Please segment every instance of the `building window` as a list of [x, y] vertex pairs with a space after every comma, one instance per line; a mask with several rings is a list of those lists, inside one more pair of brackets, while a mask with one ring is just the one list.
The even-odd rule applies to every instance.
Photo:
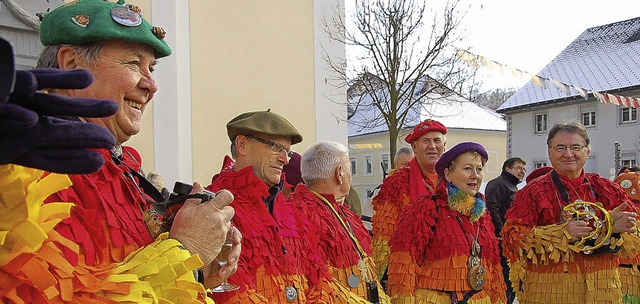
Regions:
[[545, 161], [537, 161], [533, 163], [534, 169], [537, 169], [542, 167], [547, 166], [547, 162]]
[[627, 108], [621, 108], [620, 111], [620, 122], [623, 123], [627, 123], [636, 122], [637, 120], [637, 109], [635, 108], [625, 107]]
[[630, 168], [635, 166], [637, 165], [636, 154], [634, 153], [622, 153], [621, 156], [620, 162], [621, 167], [626, 167]]
[[547, 114], [545, 113], [541, 113], [539, 114], [535, 114], [535, 133], [543, 133], [547, 131]]
[[365, 175], [371, 175], [372, 173], [372, 156], [370, 155], [366, 155], [365, 158]]
[[350, 159], [351, 163], [351, 172], [353, 176], [355, 176], [357, 172], [356, 168], [357, 168], [356, 158], [355, 157], [351, 157]]
[[596, 125], [596, 114], [595, 107], [589, 107], [581, 109], [581, 120], [584, 126], [587, 127], [592, 127]]
[[383, 154], [381, 155], [382, 163], [381, 161], [382, 168], [385, 173], [387, 173], [389, 169], [389, 154]]

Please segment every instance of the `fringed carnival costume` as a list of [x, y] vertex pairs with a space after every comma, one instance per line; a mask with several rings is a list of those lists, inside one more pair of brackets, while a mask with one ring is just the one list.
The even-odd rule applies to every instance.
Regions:
[[466, 299], [470, 303], [506, 303], [505, 289], [500, 262], [498, 244], [493, 225], [482, 195], [470, 196], [449, 183], [441, 181], [434, 195], [423, 196], [404, 210], [400, 216], [397, 230], [391, 242], [390, 264], [388, 269], [389, 283], [387, 291], [394, 303], [458, 303]]
[[[613, 234], [604, 246], [592, 252], [584, 253], [577, 245], [569, 243], [571, 236], [564, 228], [568, 223], [564, 206], [577, 200], [602, 203], [602, 207], [609, 211], [624, 202], [628, 202], [633, 210], [633, 204], [618, 185], [595, 174], [585, 174], [584, 169], [580, 177], [572, 179], [558, 175], [552, 171], [533, 181], [517, 193], [511, 209], [506, 214], [506, 222], [502, 232], [505, 256], [509, 259], [511, 266], [511, 278], [518, 301], [524, 303], [621, 303], [620, 278], [618, 271], [619, 257], [635, 257], [640, 247], [640, 240], [636, 234], [628, 233]], [[599, 218], [604, 216], [597, 211]]]
[[388, 299], [380, 285], [376, 275], [370, 249], [371, 237], [357, 214], [351, 211], [347, 203], [339, 204], [332, 195], [316, 193], [302, 185], [298, 185], [294, 193], [290, 195], [286, 203], [289, 208], [294, 209], [298, 217], [308, 219], [311, 224], [302, 226], [303, 233], [308, 239], [311, 246], [310, 252], [319, 255], [321, 260], [327, 268], [332, 277], [332, 293], [337, 296], [336, 303], [390, 303]]
[[237, 272], [229, 277], [230, 284], [241, 286], [239, 290], [235, 291], [210, 294], [219, 303], [322, 303], [331, 301], [332, 297], [325, 289], [330, 279], [328, 272], [322, 273], [321, 263], [315, 252], [304, 252], [301, 248], [308, 248], [306, 237], [297, 230], [298, 221], [304, 220], [289, 209], [283, 206], [284, 198], [280, 192], [283, 182], [270, 188], [255, 175], [251, 165], [235, 172], [232, 164], [213, 177], [212, 184], [206, 188], [214, 192], [225, 188], [235, 195], [231, 205], [235, 210], [233, 224], [242, 234], [242, 249]]
[[[143, 303], [171, 303], [212, 302], [203, 295], [205, 288], [195, 280], [193, 271], [202, 266], [202, 260], [183, 249], [178, 241], [167, 238], [167, 233], [161, 234], [154, 240], [142, 220], [141, 203], [138, 192], [127, 186], [124, 191], [119, 191], [123, 177], [123, 168], [113, 163], [109, 150], [104, 150], [106, 163], [98, 173], [83, 175], [62, 175], [53, 173], [46, 175], [40, 170], [13, 165], [0, 165], [0, 202], [2, 227], [0, 231], [0, 300], [4, 303], [115, 303], [120, 302]], [[94, 192], [92, 197], [80, 200], [77, 193]], [[97, 180], [113, 180], [113, 183], [98, 183]], [[105, 175], [108, 179], [95, 178]]]
[[435, 186], [430, 179], [423, 176], [416, 158], [410, 161], [408, 168], [400, 169], [385, 179], [378, 194], [372, 201], [373, 208], [375, 213], [372, 218], [372, 230], [373, 234], [372, 249], [372, 253], [375, 264], [378, 277], [382, 278], [387, 269], [389, 262], [389, 253], [390, 251], [389, 242], [396, 229], [399, 215], [408, 205], [422, 195], [429, 195], [434, 192]]

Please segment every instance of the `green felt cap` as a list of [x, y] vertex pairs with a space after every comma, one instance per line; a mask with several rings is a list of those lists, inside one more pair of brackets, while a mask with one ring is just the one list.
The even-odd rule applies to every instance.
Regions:
[[41, 21], [40, 32], [40, 40], [43, 45], [70, 44], [81, 44], [100, 41], [113, 40], [121, 40], [147, 44], [153, 48], [157, 59], [171, 54], [171, 50], [163, 38], [165, 33], [162, 28], [154, 27], [143, 18], [141, 10], [135, 5], [126, 4], [121, 0], [116, 3], [102, 0], [78, 0], [63, 5], [46, 14]]
[[227, 131], [229, 138], [233, 141], [237, 135], [241, 135], [264, 134], [268, 135], [290, 137], [291, 139], [291, 144], [297, 144], [303, 140], [301, 135], [298, 131], [288, 120], [281, 116], [268, 110], [266, 111], [260, 111], [244, 113], [232, 119], [227, 125]]

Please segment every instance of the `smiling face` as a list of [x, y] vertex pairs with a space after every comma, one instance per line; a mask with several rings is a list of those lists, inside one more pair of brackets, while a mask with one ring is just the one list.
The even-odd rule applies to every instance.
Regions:
[[80, 56], [76, 56], [74, 68], [83, 68], [91, 71], [94, 81], [90, 86], [81, 90], [74, 90], [68, 93], [74, 96], [114, 100], [119, 106], [118, 112], [113, 116], [102, 118], [87, 118], [88, 121], [104, 126], [115, 136], [118, 144], [122, 144], [132, 136], [140, 132], [142, 116], [146, 107], [158, 89], [156, 85], [152, 74], [156, 61], [153, 50], [150, 46], [144, 44], [120, 41], [105, 41], [98, 58], [94, 65], [89, 64], [83, 61]]
[[445, 139], [443, 134], [438, 131], [429, 131], [411, 143], [412, 148], [415, 154], [415, 157], [422, 171], [429, 174], [435, 173], [435, 164], [443, 153], [445, 146]]
[[479, 191], [483, 176], [483, 161], [481, 156], [475, 152], [465, 152], [454, 159], [449, 167], [444, 169], [445, 177], [446, 180], [451, 183], [462, 191], [472, 196], [476, 195]]
[[[550, 160], [553, 168], [559, 174], [571, 178], [575, 178], [580, 176], [583, 168], [590, 154], [590, 150], [586, 143], [586, 140], [579, 134], [574, 132], [558, 131], [554, 136], [549, 143], [548, 154]], [[565, 147], [564, 151], [558, 151], [558, 147]], [[570, 147], [574, 147], [577, 151], [573, 151]]]

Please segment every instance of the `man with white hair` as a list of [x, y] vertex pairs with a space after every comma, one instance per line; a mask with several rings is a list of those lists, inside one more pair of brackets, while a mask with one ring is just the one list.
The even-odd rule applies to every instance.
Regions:
[[370, 248], [371, 238], [358, 215], [351, 211], [345, 202], [351, 186], [352, 181], [350, 160], [347, 148], [341, 144], [333, 142], [320, 142], [308, 148], [303, 154], [300, 168], [304, 183], [297, 186], [294, 193], [288, 197], [287, 204], [299, 217], [307, 220], [304, 225], [299, 222], [301, 232], [309, 239], [309, 251], [319, 255], [333, 279], [334, 284], [331, 285], [332, 293], [337, 296], [336, 303], [358, 303], [365, 301], [376, 303], [388, 303], [389, 299], [382, 290], [375, 272]]

